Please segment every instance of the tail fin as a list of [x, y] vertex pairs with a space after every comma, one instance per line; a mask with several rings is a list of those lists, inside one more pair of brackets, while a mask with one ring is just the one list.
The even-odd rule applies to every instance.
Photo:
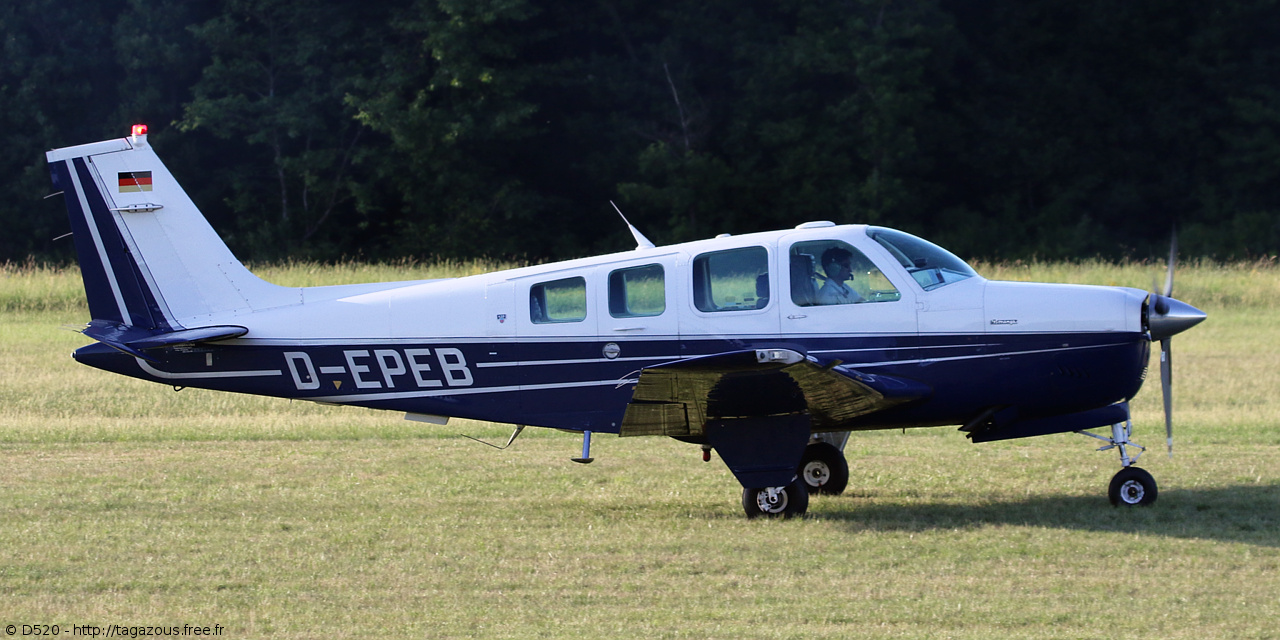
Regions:
[[275, 286], [254, 276], [232, 254], [148, 145], [144, 126], [127, 138], [53, 150], [46, 154], [55, 188], [63, 191], [91, 314], [95, 321], [165, 333], [207, 323], [211, 319], [302, 302], [300, 290]]

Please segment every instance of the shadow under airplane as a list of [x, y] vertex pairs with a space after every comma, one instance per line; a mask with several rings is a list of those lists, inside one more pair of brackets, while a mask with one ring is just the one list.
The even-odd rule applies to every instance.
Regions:
[[1159, 503], [1148, 508], [1112, 508], [1102, 498], [1090, 496], [1047, 496], [1018, 501], [995, 501], [985, 504], [926, 503], [922, 504], [867, 504], [854, 493], [822, 500], [813, 514], [820, 518], [845, 522], [852, 530], [924, 532], [939, 529], [971, 528], [986, 525], [1017, 525], [1104, 532], [1133, 533], [1191, 539], [1203, 539], [1280, 548], [1280, 483], [1204, 489], [1178, 489], [1163, 491]]

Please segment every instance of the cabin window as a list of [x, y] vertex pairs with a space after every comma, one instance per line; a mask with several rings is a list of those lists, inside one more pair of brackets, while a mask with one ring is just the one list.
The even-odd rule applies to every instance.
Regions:
[[696, 308], [705, 312], [733, 311], [764, 308], [769, 302], [768, 253], [764, 247], [750, 247], [702, 254], [693, 261], [693, 294]]
[[584, 321], [587, 314], [586, 287], [584, 277], [572, 277], [533, 285], [530, 289], [530, 316], [533, 323], [538, 324], [574, 322]]
[[832, 305], [895, 301], [900, 299], [900, 293], [872, 261], [859, 250], [844, 242], [836, 240], [797, 242], [790, 249], [790, 277], [792, 301], [799, 306]]
[[868, 235], [888, 250], [926, 291], [948, 285], [978, 275], [969, 265], [953, 254], [938, 246], [915, 236], [895, 230], [877, 227], [868, 227]]
[[616, 318], [646, 317], [661, 315], [665, 310], [664, 268], [658, 264], [641, 266], [616, 270], [609, 274], [609, 314]]

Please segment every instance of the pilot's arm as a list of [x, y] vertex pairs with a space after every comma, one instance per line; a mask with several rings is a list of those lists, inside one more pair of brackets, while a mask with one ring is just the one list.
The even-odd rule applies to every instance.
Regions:
[[862, 296], [844, 283], [828, 278], [818, 292], [817, 297], [817, 304], [822, 305], [828, 305], [849, 304], [863, 301]]

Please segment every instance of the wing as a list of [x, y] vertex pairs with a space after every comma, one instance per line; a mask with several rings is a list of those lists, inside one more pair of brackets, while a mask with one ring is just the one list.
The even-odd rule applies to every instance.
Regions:
[[839, 361], [822, 362], [790, 349], [752, 349], [686, 359], [643, 369], [620, 429], [620, 436], [702, 436], [708, 421], [730, 418], [776, 416], [807, 413], [813, 431], [837, 431], [850, 419], [883, 410], [928, 395], [931, 389], [914, 381], [862, 373], [840, 365]]

